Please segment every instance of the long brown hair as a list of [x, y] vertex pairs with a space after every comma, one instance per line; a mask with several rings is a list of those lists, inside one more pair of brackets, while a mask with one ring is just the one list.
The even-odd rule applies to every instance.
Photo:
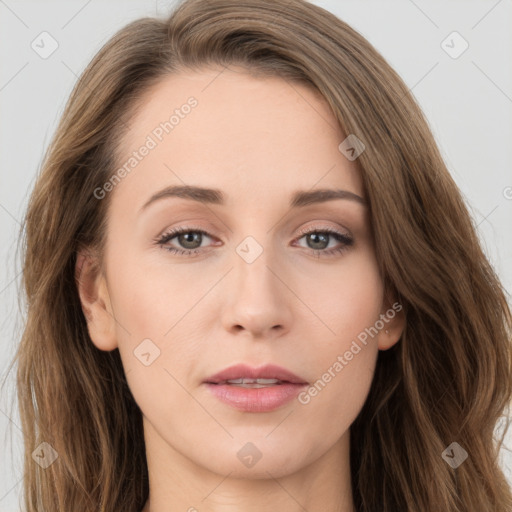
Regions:
[[[18, 396], [25, 446], [24, 496], [27, 511], [140, 511], [148, 496], [148, 477], [141, 414], [129, 390], [118, 351], [102, 352], [91, 343], [76, 287], [75, 264], [78, 249], [103, 247], [109, 196], [99, 202], [93, 191], [108, 181], [117, 167], [116, 149], [145, 90], [167, 75], [211, 64], [225, 66], [238, 63], [254, 74], [280, 77], [290, 82], [306, 84], [326, 98], [344, 134], [355, 134], [367, 147], [357, 159], [369, 203], [377, 256], [387, 291], [398, 297], [406, 315], [406, 327], [397, 345], [379, 353], [374, 379], [366, 403], [351, 428], [351, 467], [354, 502], [358, 512], [424, 512], [432, 509], [447, 512], [506, 512], [512, 510], [512, 493], [498, 462], [501, 442], [494, 429], [510, 402], [512, 390], [511, 315], [501, 284], [483, 252], [462, 196], [449, 174], [423, 114], [401, 78], [363, 36], [328, 11], [302, 0], [186, 0], [166, 19], [144, 18], [131, 23], [114, 35], [92, 60], [75, 86], [45, 157], [24, 218], [22, 240], [26, 324], [16, 357]], [[59, 458], [45, 470], [33, 461], [32, 451], [44, 441], [53, 447]], [[455, 469], [441, 455], [455, 441], [468, 453], [468, 458]]]

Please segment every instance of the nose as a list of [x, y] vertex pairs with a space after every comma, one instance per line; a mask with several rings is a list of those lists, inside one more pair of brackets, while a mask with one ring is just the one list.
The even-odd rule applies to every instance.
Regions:
[[272, 256], [269, 250], [265, 249], [256, 259], [250, 263], [235, 253], [233, 258], [234, 267], [227, 277], [228, 282], [225, 289], [228, 298], [223, 302], [222, 317], [222, 323], [225, 329], [232, 334], [240, 334], [244, 333], [252, 338], [265, 339], [275, 338], [281, 336], [289, 330], [292, 322], [292, 301], [296, 300], [286, 283], [287, 279], [285, 273]]

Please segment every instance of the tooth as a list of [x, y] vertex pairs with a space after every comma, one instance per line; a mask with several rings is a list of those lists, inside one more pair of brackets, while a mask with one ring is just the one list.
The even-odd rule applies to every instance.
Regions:
[[242, 383], [244, 379], [242, 378], [238, 378], [240, 379], [232, 379], [227, 381], [228, 383], [235, 384], [240, 384]]
[[271, 379], [260, 378], [256, 379], [258, 384], [274, 384], [279, 382], [279, 380], [277, 379]]

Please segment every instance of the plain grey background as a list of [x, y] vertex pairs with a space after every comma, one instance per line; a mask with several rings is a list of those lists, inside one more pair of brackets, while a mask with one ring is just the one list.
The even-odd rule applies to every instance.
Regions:
[[[363, 34], [384, 56], [403, 78], [424, 110], [449, 169], [469, 204], [486, 252], [507, 290], [512, 290], [512, 57], [512, 2], [507, 0], [441, 1], [324, 0], [313, 2], [333, 12]], [[169, 1], [102, 1], [98, 0], [33, 2], [17, 0], [0, 0], [0, 112], [0, 309], [0, 378], [4, 377], [19, 340], [22, 319], [18, 313], [19, 264], [15, 251], [20, 221], [42, 157], [73, 85], [85, 66], [106, 40], [129, 21], [142, 16], [165, 15], [174, 4]], [[17, 511], [22, 488], [21, 434], [14, 395], [14, 374], [12, 370], [0, 399], [0, 512]], [[512, 482], [512, 457], [506, 449], [502, 453], [502, 464]], [[51, 50], [53, 44], [59, 46], [48, 56], [37, 53]], [[508, 436], [507, 444], [512, 447], [512, 436]]]

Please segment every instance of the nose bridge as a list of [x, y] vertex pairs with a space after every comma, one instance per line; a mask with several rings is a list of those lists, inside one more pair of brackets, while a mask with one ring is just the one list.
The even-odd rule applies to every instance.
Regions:
[[227, 330], [243, 328], [256, 334], [260, 333], [277, 326], [283, 328], [289, 326], [290, 316], [289, 306], [285, 293], [284, 286], [275, 274], [280, 263], [273, 257], [275, 253], [270, 246], [270, 237], [263, 235], [248, 235], [235, 248], [234, 267], [230, 280], [229, 298], [223, 313], [223, 322]]
[[269, 269], [277, 265], [277, 262], [271, 260], [274, 253], [269, 241], [270, 237], [259, 234], [257, 240], [255, 236], [250, 235], [244, 238], [238, 245], [235, 250], [237, 257], [235, 260], [235, 271], [236, 289], [242, 292], [252, 292], [251, 294], [255, 299], [257, 295], [268, 293], [275, 288], [274, 277], [272, 273]]

